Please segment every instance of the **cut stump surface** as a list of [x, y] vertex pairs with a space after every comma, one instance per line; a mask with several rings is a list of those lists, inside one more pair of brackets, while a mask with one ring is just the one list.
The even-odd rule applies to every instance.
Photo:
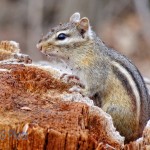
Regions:
[[[64, 149], [68, 150], [81, 149], [102, 149], [107, 147], [116, 148], [120, 149], [123, 144], [123, 139], [115, 129], [112, 124], [111, 117], [98, 108], [93, 106], [92, 107], [82, 101], [78, 103], [79, 99], [78, 96], [67, 96], [71, 95], [68, 91], [71, 85], [65, 83], [53, 77], [53, 74], [48, 71], [44, 70], [32, 65], [16, 64], [0, 64], [0, 124], [0, 149], [7, 149], [34, 150], [32, 149], [40, 150], [45, 149], [49, 150], [60, 149], [58, 150]], [[68, 97], [67, 100], [65, 100], [65, 97]], [[107, 128], [107, 131], [104, 129]]]

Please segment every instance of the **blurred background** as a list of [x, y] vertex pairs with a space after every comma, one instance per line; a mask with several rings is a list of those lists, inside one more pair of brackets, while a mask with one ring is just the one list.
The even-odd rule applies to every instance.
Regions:
[[82, 17], [87, 16], [90, 20], [90, 22], [92, 27], [106, 44], [107, 45], [119, 51], [133, 60], [133, 61], [145, 77], [146, 76], [150, 78], [150, 0], [0, 0], [0, 40], [13, 40], [19, 43], [23, 53], [29, 54], [34, 61], [43, 60], [47, 60], [47, 58], [40, 53], [36, 48], [36, 44], [39, 40], [43, 34], [47, 33], [51, 27], [53, 27], [61, 22], [67, 22], [70, 16], [75, 12], [80, 12]]

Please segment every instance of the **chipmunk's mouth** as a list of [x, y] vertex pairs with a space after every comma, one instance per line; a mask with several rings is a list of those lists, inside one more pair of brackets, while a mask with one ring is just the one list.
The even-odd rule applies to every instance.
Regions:
[[48, 57], [48, 58], [52, 58], [63, 59], [64, 61], [65, 57], [63, 56], [62, 56], [56, 52], [52, 52], [42, 51], [40, 51]]
[[54, 54], [44, 54], [48, 57], [58, 57], [58, 55]]

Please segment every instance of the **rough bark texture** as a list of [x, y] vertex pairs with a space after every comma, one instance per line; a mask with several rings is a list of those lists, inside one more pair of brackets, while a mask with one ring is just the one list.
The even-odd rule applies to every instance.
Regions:
[[70, 93], [69, 90], [72, 86], [72, 84], [67, 84], [59, 79], [61, 73], [49, 67], [42, 67], [39, 65], [32, 65], [13, 63], [8, 61], [4, 62], [0, 62], [0, 133], [0, 149], [9, 150], [15, 149], [20, 150], [64, 150], [86, 150], [95, 149], [99, 150], [108, 149], [110, 150], [119, 149], [131, 150], [136, 149], [148, 149], [150, 146], [150, 123], [147, 124], [143, 134], [143, 138], [124, 146], [124, 138], [120, 136], [118, 132], [115, 129], [111, 117], [99, 108], [93, 105], [93, 101], [86, 97], [84, 97], [78, 93]]
[[[121, 147], [123, 143], [122, 137], [117, 133], [112, 125], [111, 117], [98, 108], [93, 106], [89, 106], [82, 102], [82, 97], [79, 103], [79, 97], [74, 94], [74, 98], [71, 99], [71, 94], [67, 93], [71, 85], [66, 84], [55, 78], [47, 71], [37, 68], [39, 67], [20, 64], [0, 64], [0, 109], [1, 114], [0, 117], [0, 149], [69, 149], [95, 149], [100, 142], [104, 147], [107, 144], [113, 147]], [[69, 97], [69, 100], [63, 100], [63, 97]], [[104, 130], [107, 128], [107, 131]]]

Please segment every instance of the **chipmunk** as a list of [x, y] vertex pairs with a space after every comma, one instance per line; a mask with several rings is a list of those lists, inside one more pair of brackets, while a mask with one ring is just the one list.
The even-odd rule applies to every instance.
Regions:
[[20, 52], [19, 44], [17, 42], [13, 41], [0, 41], [0, 60], [3, 64], [3, 62], [9, 62], [7, 61], [12, 62], [18, 62], [31, 63], [32, 61], [28, 55], [22, 54]]
[[106, 112], [111, 115], [113, 119], [114, 125], [121, 135], [125, 136], [127, 142], [134, 140], [141, 135], [144, 127], [149, 118], [150, 111], [149, 108], [149, 99], [147, 89], [144, 82], [142, 77], [138, 70], [132, 63], [129, 59], [118, 52], [108, 47], [97, 37], [95, 33], [91, 28], [88, 18], [84, 17], [80, 19], [80, 13], [75, 13], [70, 17], [70, 21], [67, 23], [61, 24], [52, 29], [41, 39], [37, 45], [37, 48], [41, 50], [41, 52], [48, 56], [58, 58], [63, 60], [70, 67], [72, 71], [75, 76], [79, 77], [80, 81], [86, 88], [79, 90], [83, 95], [91, 97], [96, 105], [100, 107]]

